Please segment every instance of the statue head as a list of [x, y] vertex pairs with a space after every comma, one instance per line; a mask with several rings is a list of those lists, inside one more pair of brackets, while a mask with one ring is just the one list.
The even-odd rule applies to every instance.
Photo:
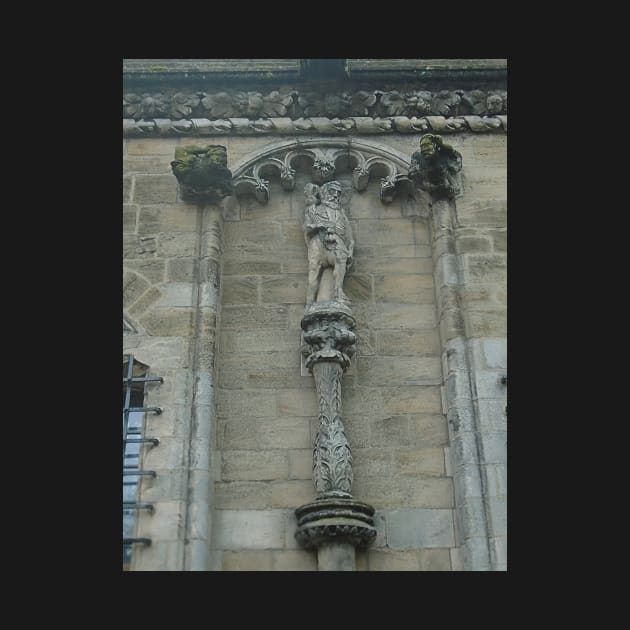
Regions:
[[498, 94], [492, 94], [488, 96], [486, 103], [488, 114], [493, 115], [500, 114], [503, 108], [503, 99]]
[[323, 201], [339, 202], [341, 195], [342, 189], [341, 185], [338, 181], [334, 180], [333, 181], [326, 183], [321, 186], [321, 196]]
[[458, 179], [457, 173], [461, 170], [462, 164], [461, 154], [450, 145], [445, 143], [440, 136], [433, 134], [426, 134], [421, 138], [419, 150], [413, 152], [408, 174], [409, 178], [422, 190], [429, 191], [438, 196], [442, 195], [450, 197], [461, 192], [461, 184]]

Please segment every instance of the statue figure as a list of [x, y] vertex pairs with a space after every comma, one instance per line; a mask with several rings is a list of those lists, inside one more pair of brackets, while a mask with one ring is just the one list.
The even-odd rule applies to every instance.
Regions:
[[438, 197], [452, 197], [461, 193], [461, 183], [459, 173], [462, 167], [462, 155], [450, 145], [445, 144], [440, 136], [433, 134], [425, 134], [420, 141], [420, 148], [412, 154], [408, 176], [420, 189], [432, 193]]
[[[344, 210], [340, 204], [341, 186], [338, 181], [334, 180], [319, 186], [310, 183], [305, 186], [305, 195], [307, 199], [303, 228], [308, 251], [308, 281], [306, 303], [321, 302], [333, 299], [348, 303], [349, 301], [342, 288], [346, 271], [352, 262], [354, 243], [351, 225]], [[330, 268], [332, 269], [333, 286], [332, 296], [322, 281], [324, 272]]]

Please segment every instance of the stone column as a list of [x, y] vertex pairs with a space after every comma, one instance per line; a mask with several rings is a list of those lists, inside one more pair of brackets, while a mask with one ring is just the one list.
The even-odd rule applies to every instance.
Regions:
[[474, 378], [464, 327], [464, 319], [458, 294], [461, 285], [452, 226], [453, 218], [453, 203], [451, 199], [433, 199], [432, 218], [435, 283], [438, 294], [438, 313], [445, 387], [444, 399], [453, 461], [453, 477], [456, 511], [456, 537], [457, 551], [461, 556], [462, 570], [490, 571], [487, 523], [483, 497], [484, 493], [481, 475], [480, 458], [477, 441], [478, 431], [471, 384]]
[[223, 222], [221, 210], [214, 205], [199, 207], [199, 274], [195, 289], [196, 308], [195, 315], [195, 334], [193, 352], [193, 393], [188, 468], [187, 510], [185, 523], [187, 544], [184, 561], [184, 571], [208, 571], [208, 556], [210, 540], [210, 524], [209, 520], [212, 496], [213, 481], [211, 477], [211, 454], [215, 428], [215, 389], [214, 380], [216, 333], [220, 272], [220, 262], [222, 250], [222, 228]]
[[372, 506], [355, 500], [351, 493], [353, 478], [351, 449], [345, 434], [342, 419], [341, 380], [356, 346], [355, 321], [348, 306], [338, 301], [311, 303], [301, 323], [304, 333], [306, 364], [315, 379], [319, 406], [318, 428], [313, 449], [313, 476], [317, 497], [314, 502], [301, 506], [295, 512], [298, 519], [297, 541], [306, 548], [318, 550], [319, 571], [355, 571], [355, 547], [371, 545], [376, 535], [373, 518], [374, 510]]
[[454, 148], [443, 142], [442, 137], [432, 134], [425, 134], [420, 141], [420, 149], [412, 155], [409, 176], [416, 186], [430, 196], [435, 280], [445, 393], [444, 398], [451, 448], [456, 511], [456, 548], [451, 553], [452, 561], [456, 558], [462, 570], [479, 571], [492, 570], [490, 559], [488, 521], [484, 498], [486, 494], [483, 477], [483, 457], [478, 414], [474, 404], [473, 385], [475, 378], [475, 370], [465, 332], [464, 316], [461, 306], [461, 289], [464, 285], [458, 261], [455, 233], [455, 197], [461, 194], [463, 188], [461, 179], [462, 157]]
[[215, 401], [214, 380], [216, 331], [221, 263], [223, 218], [218, 203], [232, 192], [231, 172], [226, 168], [227, 156], [225, 147], [218, 145], [189, 145], [176, 148], [172, 170], [178, 181], [180, 195], [183, 200], [197, 204], [197, 247], [198, 275], [196, 279], [194, 295], [195, 304], [194, 345], [192, 350], [193, 389], [191, 427], [189, 436], [188, 453], [187, 501], [184, 527], [186, 542], [183, 563], [184, 571], [205, 571], [209, 570], [210, 514], [212, 497], [211, 460], [210, 455], [214, 438]]
[[317, 494], [316, 500], [295, 510], [298, 527], [295, 537], [303, 547], [318, 550], [318, 567], [320, 571], [352, 571], [356, 569], [355, 547], [371, 545], [376, 536], [373, 518], [374, 508], [353, 498], [351, 490], [353, 480], [352, 455], [342, 422], [341, 381], [356, 347], [355, 321], [347, 298], [341, 288], [347, 260], [352, 256], [354, 244], [349, 224], [338, 202], [339, 182], [331, 182], [321, 187], [307, 185], [305, 191], [311, 204], [306, 210], [304, 227], [309, 249], [309, 298], [301, 324], [304, 342], [303, 351], [307, 367], [314, 376], [319, 405], [318, 428], [313, 449], [313, 478]]

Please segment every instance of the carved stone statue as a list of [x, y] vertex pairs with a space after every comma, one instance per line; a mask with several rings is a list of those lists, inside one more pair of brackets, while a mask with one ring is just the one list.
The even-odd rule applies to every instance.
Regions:
[[[347, 268], [351, 265], [354, 249], [354, 241], [351, 225], [340, 202], [342, 188], [338, 181], [334, 180], [319, 186], [310, 183], [305, 186], [305, 193], [307, 200], [304, 217], [304, 234], [308, 250], [308, 279], [306, 303], [336, 300], [348, 303], [349, 301], [342, 288]], [[327, 269], [332, 269], [332, 290], [324, 279], [324, 275]]]
[[[341, 203], [342, 184], [335, 180], [321, 184], [322, 178], [314, 172], [313, 179], [321, 185], [309, 183], [304, 187], [307, 200], [303, 226], [308, 252], [308, 281], [305, 314], [301, 321], [305, 365], [313, 375], [319, 403], [318, 426], [313, 449], [313, 479], [317, 495], [314, 501], [296, 508], [297, 525], [296, 540], [307, 549], [318, 548], [318, 570], [355, 570], [354, 547], [368, 547], [377, 536], [373, 518], [374, 508], [353, 498], [351, 491], [353, 481], [352, 454], [342, 421], [342, 378], [356, 349], [356, 321], [352, 314], [350, 303], [342, 288], [347, 267], [351, 264], [354, 251], [354, 241], [351, 225]], [[358, 171], [356, 177], [361, 178], [365, 174]]]
[[175, 160], [171, 162], [172, 171], [179, 182], [183, 199], [193, 201], [215, 203], [233, 192], [232, 175], [227, 168], [227, 153], [225, 147], [218, 145], [208, 145], [204, 147], [193, 145], [180, 146], [175, 149]]
[[433, 134], [425, 134], [420, 141], [420, 148], [412, 154], [408, 176], [420, 189], [431, 193], [436, 197], [444, 197], [451, 198], [461, 193], [461, 181], [459, 173], [462, 167], [462, 155], [450, 145], [445, 144], [440, 136]]

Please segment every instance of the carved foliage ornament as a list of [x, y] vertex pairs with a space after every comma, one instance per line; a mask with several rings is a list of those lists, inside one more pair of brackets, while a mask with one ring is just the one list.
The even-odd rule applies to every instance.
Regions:
[[205, 117], [211, 119], [242, 117], [253, 119], [259, 118], [288, 117], [292, 119], [315, 117], [342, 118], [350, 117], [433, 116], [452, 117], [466, 115], [492, 115], [507, 114], [507, 92], [503, 90], [485, 91], [444, 90], [436, 92], [421, 90], [400, 91], [396, 90], [384, 91], [378, 90], [334, 93], [302, 92], [286, 87], [265, 94], [261, 92], [228, 90], [212, 93], [201, 92], [151, 93], [124, 93], [123, 98], [123, 117], [136, 120], [158, 118], [180, 119]]

